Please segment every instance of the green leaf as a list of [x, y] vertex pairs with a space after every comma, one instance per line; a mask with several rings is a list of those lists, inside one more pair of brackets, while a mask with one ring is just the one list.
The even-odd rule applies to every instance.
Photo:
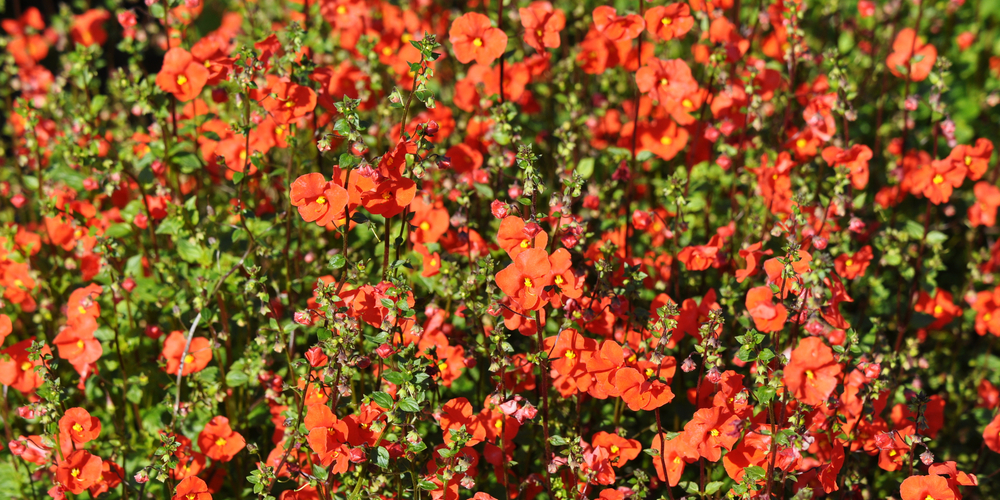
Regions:
[[343, 268], [346, 264], [346, 257], [341, 254], [335, 254], [330, 260], [330, 266], [334, 269], [338, 269]]
[[0, 498], [25, 498], [21, 492], [22, 476], [19, 470], [14, 467], [12, 463], [5, 461], [0, 463]]
[[705, 495], [711, 495], [717, 492], [725, 484], [721, 481], [712, 481], [705, 486]]
[[761, 404], [767, 404], [776, 394], [776, 388], [769, 386], [761, 386], [755, 390], [755, 396]]
[[230, 370], [226, 375], [226, 383], [228, 387], [238, 387], [243, 385], [247, 383], [249, 379], [248, 375], [242, 371], [236, 370]]
[[389, 452], [385, 447], [379, 446], [377, 450], [377, 458], [376, 462], [378, 466], [384, 469], [389, 467]]
[[927, 235], [926, 239], [928, 243], [933, 244], [931, 245], [944, 243], [947, 239], [947, 235], [941, 232], [937, 231], [930, 231]]
[[749, 466], [744, 469], [745, 478], [748, 478], [750, 482], [756, 482], [764, 479], [766, 475], [766, 471], [763, 467], [757, 466]]
[[205, 249], [199, 245], [191, 238], [180, 238], [176, 240], [178, 255], [184, 260], [191, 263], [199, 262], [205, 255]]
[[595, 161], [593, 158], [582, 158], [578, 163], [576, 167], [576, 172], [579, 173], [582, 178], [588, 179], [592, 176], [594, 171]]
[[438, 487], [436, 484], [430, 481], [424, 480], [420, 480], [419, 485], [420, 488], [425, 490], [430, 491], [437, 489]]
[[388, 394], [384, 392], [376, 392], [371, 395], [372, 400], [376, 402], [379, 406], [385, 409], [391, 409], [393, 406], [393, 401], [392, 397]]
[[197, 156], [193, 153], [187, 152], [176, 154], [172, 159], [173, 163], [177, 165], [183, 173], [190, 174], [199, 171], [201, 168], [201, 164]]
[[90, 109], [91, 115], [97, 115], [104, 106], [107, 100], [107, 95], [98, 95], [93, 97], [90, 103]]
[[399, 402], [399, 408], [407, 412], [419, 412], [420, 410], [419, 403], [415, 399], [408, 397], [404, 397]]

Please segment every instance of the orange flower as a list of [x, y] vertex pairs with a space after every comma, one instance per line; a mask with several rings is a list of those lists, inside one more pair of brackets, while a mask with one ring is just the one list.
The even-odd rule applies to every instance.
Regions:
[[[671, 160], [687, 145], [689, 132], [684, 128], [678, 127], [674, 121], [668, 118], [664, 118], [640, 127], [639, 135], [640, 149], [651, 152], [664, 160]], [[628, 128], [629, 123], [626, 127], [626, 132]]]
[[932, 45], [923, 43], [912, 28], [905, 28], [898, 33], [893, 45], [893, 52], [886, 58], [886, 63], [891, 73], [896, 76], [902, 78], [908, 73], [911, 81], [918, 82], [927, 78], [937, 58], [937, 49]]
[[984, 428], [983, 436], [986, 446], [991, 450], [997, 453], [1000, 453], [1000, 413], [993, 418], [993, 420]]
[[993, 185], [984, 181], [979, 181], [974, 187], [974, 194], [977, 201], [968, 208], [968, 216], [971, 226], [975, 227], [980, 225], [990, 227], [994, 226], [996, 222], [997, 207], [1000, 207], [1000, 189]]
[[642, 450], [641, 444], [637, 441], [632, 439], [627, 439], [616, 434], [601, 431], [596, 433], [592, 440], [592, 444], [595, 448], [599, 446], [608, 450], [609, 454], [609, 460], [614, 467], [621, 467], [629, 461], [636, 458]]
[[75, 443], [80, 444], [84, 444], [97, 438], [101, 431], [101, 424], [100, 420], [92, 416], [83, 408], [75, 407], [77, 408], [70, 408], [59, 421], [60, 435], [67, 436]]
[[99, 359], [103, 352], [100, 341], [95, 338], [94, 334], [99, 326], [92, 316], [77, 316], [68, 323], [53, 340], [53, 344], [57, 347], [59, 356], [75, 364], [93, 363]]
[[199, 95], [209, 79], [210, 74], [208, 69], [203, 65], [198, 63], [189, 52], [178, 46], [169, 50], [164, 57], [163, 65], [156, 78], [156, 83], [163, 91], [173, 94], [179, 101], [184, 102], [190, 101]]
[[[212, 359], [212, 351], [209, 339], [201, 337], [194, 337], [184, 359], [184, 366], [182, 375], [188, 375], [203, 370]], [[160, 358], [166, 360], [165, 372], [175, 376], [180, 366], [187, 340], [185, 332], [179, 331], [173, 331], [167, 338]]]
[[[694, 462], [698, 460], [699, 454], [691, 445], [685, 434], [681, 433], [673, 439], [667, 441], [666, 434], [658, 434], [654, 437], [650, 448], [657, 450], [659, 455], [652, 458], [654, 467], [660, 480], [667, 481], [670, 486], [677, 486], [683, 473], [685, 464]], [[667, 469], [664, 474], [664, 464]]]
[[753, 318], [756, 328], [763, 332], [772, 332], [781, 330], [783, 327], [788, 315], [787, 309], [781, 303], [773, 304], [773, 294], [768, 286], [754, 287], [748, 291], [745, 304], [749, 313]]
[[347, 190], [337, 182], [327, 181], [324, 175], [320, 173], [311, 173], [298, 177], [292, 184], [290, 190], [290, 203], [297, 208], [301, 217], [307, 222], [314, 222], [321, 227], [334, 223], [339, 226], [346, 222], [346, 215], [345, 210], [349, 197]]
[[71, 36], [75, 42], [86, 46], [97, 45], [103, 45], [107, 39], [107, 34], [102, 25], [105, 22], [110, 18], [110, 13], [102, 9], [92, 9], [82, 14], [75, 16], [70, 32]]
[[841, 371], [841, 367], [834, 358], [832, 349], [824, 343], [820, 337], [807, 337], [801, 341], [796, 349], [792, 351], [790, 362], [785, 366], [783, 382], [800, 402], [813, 406], [819, 405], [827, 400], [836, 388]]
[[547, 1], [537, 1], [532, 3], [526, 8], [520, 8], [519, 12], [524, 32], [524, 41], [540, 53], [544, 53], [546, 48], [560, 48], [560, 32], [565, 28], [565, 15], [561, 9], [556, 9]]
[[489, 65], [504, 53], [507, 45], [508, 37], [502, 30], [492, 27], [488, 17], [479, 13], [469, 12], [458, 18], [452, 23], [449, 33], [449, 38], [452, 44], [455, 55], [459, 62], [465, 64], [474, 60], [480, 64]]
[[597, 31], [604, 35], [608, 39], [615, 42], [632, 40], [640, 35], [645, 26], [645, 22], [642, 17], [636, 14], [629, 14], [625, 16], [619, 16], [615, 8], [606, 5], [595, 8], [592, 15]]
[[499, 246], [505, 250], [512, 259], [516, 259], [521, 253], [530, 249], [535, 248], [544, 249], [548, 244], [548, 235], [543, 231], [538, 231], [533, 237], [525, 230], [526, 224], [522, 218], [515, 216], [507, 216], [501, 222], [496, 239]]
[[16, 64], [23, 68], [31, 67], [46, 57], [49, 47], [49, 42], [44, 35], [52, 34], [51, 30], [45, 32], [45, 23], [39, 10], [35, 7], [29, 7], [17, 20], [7, 19], [3, 20], [0, 25], [11, 37], [6, 47], [7, 51], [12, 55]]
[[317, 103], [317, 96], [314, 90], [308, 87], [295, 84], [286, 78], [280, 78], [274, 75], [267, 75], [267, 86], [263, 89], [251, 89], [250, 97], [259, 102], [271, 115], [277, 124], [289, 124], [312, 112]]
[[212, 500], [212, 496], [206, 483], [201, 479], [195, 476], [190, 476], [182, 480], [177, 486], [172, 500]]
[[731, 450], [736, 442], [740, 438], [739, 417], [719, 407], [699, 409], [685, 426], [682, 434], [685, 438], [689, 447], [697, 451], [698, 455], [712, 462], [717, 462], [721, 457], [721, 449]]
[[240, 451], [245, 447], [246, 443], [242, 435], [232, 430], [226, 417], [216, 416], [207, 424], [198, 437], [198, 445], [202, 452], [209, 458], [222, 462], [228, 462]]
[[901, 500], [957, 500], [961, 498], [951, 487], [947, 479], [943, 477], [935, 475], [927, 476], [912, 476], [905, 479], [900, 486]]
[[465, 398], [461, 397], [450, 400], [442, 406], [439, 421], [441, 427], [443, 431], [445, 444], [450, 444], [453, 440], [451, 430], [457, 430], [464, 426], [466, 430], [472, 437], [466, 444], [466, 446], [474, 446], [486, 439], [487, 435], [484, 427], [478, 414], [474, 416], [472, 404]]
[[323, 466], [328, 467], [334, 464], [329, 472], [339, 474], [347, 471], [349, 464], [349, 447], [345, 444], [348, 440], [348, 425], [336, 417], [326, 404], [315, 404], [309, 406], [304, 422], [306, 428], [309, 433], [308, 438], [309, 445], [319, 457]]
[[75, 494], [79, 494], [100, 480], [102, 473], [102, 459], [84, 450], [76, 450], [59, 462], [56, 472], [56, 480], [62, 485], [64, 489]]
[[954, 189], [962, 185], [968, 170], [962, 162], [954, 162], [948, 159], [931, 161], [930, 165], [921, 165], [907, 176], [912, 183], [909, 191], [914, 194], [921, 194], [937, 205], [948, 201]]
[[[31, 337], [16, 344], [0, 352], [0, 385], [9, 386], [25, 394], [29, 393], [41, 386], [44, 381], [41, 375], [35, 373], [35, 368], [42, 365], [43, 361], [39, 359], [35, 361], [30, 360], [28, 350], [35, 337]], [[42, 355], [52, 355], [47, 345], [40, 350]]]
[[540, 297], [545, 287], [551, 284], [549, 280], [551, 267], [548, 256], [545, 250], [537, 248], [531, 248], [519, 254], [509, 266], [496, 274], [496, 283], [509, 297], [518, 302], [523, 309], [530, 310], [541, 307], [544, 303]]
[[449, 214], [441, 202], [426, 202], [424, 196], [414, 197], [410, 205], [410, 210], [414, 215], [410, 222], [410, 240], [415, 243], [435, 243], [449, 230]]
[[979, 180], [989, 167], [989, 162], [993, 153], [993, 146], [992, 142], [985, 138], [981, 138], [976, 141], [975, 146], [961, 145], [956, 146], [950, 153], [948, 158], [960, 168], [967, 168], [969, 177], [973, 181]]
[[663, 6], [655, 6], [646, 11], [644, 18], [647, 30], [655, 37], [664, 41], [683, 37], [694, 25], [694, 20], [690, 12], [690, 7], [685, 3], [674, 3]]

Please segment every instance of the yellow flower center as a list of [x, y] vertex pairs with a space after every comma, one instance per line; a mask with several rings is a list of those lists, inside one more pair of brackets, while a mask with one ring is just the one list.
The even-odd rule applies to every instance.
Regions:
[[554, 279], [554, 281], [557, 285], [561, 285], [565, 282], [564, 281], [561, 275], [557, 275]]
[[983, 316], [983, 320], [988, 322], [989, 321], [990, 321], [992, 317], [991, 313], [987, 313]]
[[204, 64], [204, 65], [206, 68], [210, 68], [211, 66], [211, 62], [210, 60], [206, 60]]
[[932, 180], [933, 184], [938, 185], [943, 183], [944, 179], [942, 175], [938, 174], [934, 176]]
[[681, 462], [681, 461], [680, 457], [676, 457], [673, 459], [673, 463], [676, 464], [680, 464]]
[[241, 160], [245, 160], [247, 155], [246, 152], [247, 151], [241, 151], [239, 154], [239, 159]]
[[575, 352], [568, 350], [565, 354], [564, 356], [567, 358], [572, 359], [574, 359], [576, 356]]
[[81, 305], [79, 307], [78, 305], [78, 310], [79, 314], [84, 314], [86, 313], [86, 309]]
[[483, 43], [482, 39], [477, 37], [472, 41], [473, 45], [477, 47], [481, 47], [483, 44]]
[[807, 142], [805, 139], [801, 138], [796, 141], [796, 146], [799, 148], [803, 148], [806, 146]]
[[620, 449], [618, 446], [614, 445], [613, 444], [610, 448], [611, 453], [618, 453]]
[[851, 259], [847, 259], [845, 262], [845, 266], [849, 267], [853, 265], [853, 260]]
[[538, 37], [542, 37], [543, 35], [543, 31], [541, 30], [537, 30], [536, 32], [536, 36]]
[[440, 362], [438, 365], [439, 372], [440, 371], [444, 372], [443, 371], [447, 370], [448, 366], [449, 365], [445, 362]]
[[500, 419], [498, 419], [495, 424], [494, 424], [497, 429], [499, 429], [503, 427], [503, 421]]
[[689, 108], [693, 107], [693, 103], [692, 101], [688, 99], [684, 99], [682, 102], [682, 106], [686, 107], [684, 108]]
[[669, 80], [666, 78], [661, 78], [660, 83], [661, 86], [665, 86], [669, 84]]
[[383, 55], [387, 56], [392, 54], [392, 48], [388, 46], [385, 46], [382, 51]]
[[533, 287], [533, 284], [531, 279], [529, 278], [525, 278], [524, 281], [524, 286], [527, 287]]
[[933, 310], [933, 312], [934, 316], [938, 316], [942, 314], [944, 311], [942, 306], [940, 305], [936, 305]]
[[668, 146], [672, 144], [672, 139], [669, 137], [665, 136], [660, 139], [661, 144], [666, 145]]
[[275, 130], [276, 134], [281, 135], [284, 133], [285, 127], [283, 126], [277, 126]]
[[966, 166], [968, 166], [970, 165], [972, 160], [971, 156], [966, 155], [964, 158], [964, 162]]
[[710, 435], [713, 437], [717, 437], [721, 434], [720, 433], [717, 429], [713, 429], [710, 431]]
[[814, 379], [815, 377], [814, 373], [810, 370], [806, 370], [806, 372], [805, 373], [808, 379]]
[[189, 364], [194, 362], [195, 359], [193, 355], [189, 354], [184, 358], [184, 360], [185, 364]]
[[227, 441], [223, 438], [220, 437], [220, 438], [215, 441], [215, 445], [221, 447], [226, 445]]
[[525, 249], [529, 247], [530, 243], [528, 239], [525, 239], [521, 241], [520, 246], [523, 249]]
[[288, 108], [292, 108], [294, 105], [295, 104], [291, 101], [287, 101], [285, 104], [286, 107]]
[[78, 423], [76, 423], [72, 426], [72, 430], [79, 433], [83, 431], [83, 427]]
[[76, 344], [77, 348], [82, 349], [84, 346], [85, 345], [83, 340], [78, 340], [78, 341]]
[[73, 478], [77, 478], [80, 474], [81, 471], [79, 469], [75, 468], [71, 470], [70, 474]]
[[183, 75], [178, 75], [176, 81], [177, 85], [184, 85], [188, 80], [185, 75], [181, 74]]
[[347, 9], [346, 8], [345, 6], [341, 5], [342, 6], [338, 6], [336, 10], [336, 13], [341, 15], [345, 14]]
[[645, 371], [645, 375], [648, 377], [649, 377], [653, 376], [654, 372], [655, 371], [651, 368], [647, 368]]
[[391, 193], [387, 191], [388, 192], [383, 193], [382, 198], [385, 200], [387, 200], [391, 198], [392, 197]]
[[895, 457], [897, 454], [898, 453], [894, 450], [890, 450], [889, 454], [887, 454], [891, 457]]
[[24, 286], [24, 282], [20, 279], [15, 279], [14, 281], [14, 285], [19, 288], [23, 288]]
[[321, 204], [326, 204], [327, 200], [326, 200], [325, 196], [321, 196], [316, 199], [316, 203]]
[[21, 371], [26, 371], [30, 370], [33, 366], [34, 365], [30, 362], [26, 361], [20, 366]]
[[673, 22], [672, 21], [670, 18], [666, 18], [666, 17], [661, 20], [661, 24], [665, 25], [663, 26], [669, 25]]
[[426, 231], [430, 229], [430, 226], [428, 222], [425, 221], [420, 223], [419, 228], [424, 231]]

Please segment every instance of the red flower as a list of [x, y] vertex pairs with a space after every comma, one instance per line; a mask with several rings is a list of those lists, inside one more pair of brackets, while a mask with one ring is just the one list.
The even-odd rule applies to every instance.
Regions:
[[500, 29], [492, 27], [489, 18], [485, 15], [473, 12], [469, 12], [458, 18], [452, 23], [449, 33], [449, 38], [452, 44], [455, 55], [459, 62], [464, 64], [474, 60], [478, 63], [488, 65], [502, 55], [506, 48], [508, 39], [506, 34]]
[[198, 440], [199, 447], [204, 454], [210, 458], [222, 462], [229, 462], [233, 456], [244, 448], [246, 443], [242, 435], [232, 430], [226, 417], [216, 416], [208, 423], [199, 435]]
[[[526, 226], [524, 220], [516, 216], [507, 216], [501, 222], [497, 236], [497, 244], [506, 251], [513, 260], [523, 252], [533, 248], [544, 249], [548, 244], [548, 235], [543, 231], [534, 232], [525, 230]], [[535, 234], [528, 234], [532, 232]]]
[[694, 25], [694, 19], [690, 12], [690, 7], [685, 3], [680, 2], [662, 6], [655, 6], [647, 10], [644, 17], [646, 28], [654, 37], [666, 41], [676, 38], [682, 38]]
[[608, 39], [614, 41], [626, 41], [631, 40], [640, 35], [645, 26], [645, 22], [642, 17], [636, 14], [631, 14], [624, 16], [618, 16], [615, 8], [606, 5], [595, 8], [592, 14], [593, 19], [596, 29]]
[[166, 339], [161, 356], [166, 362], [165, 371], [174, 376], [180, 368], [182, 355], [184, 355], [184, 366], [182, 375], [188, 375], [203, 370], [212, 359], [212, 351], [209, 339], [201, 337], [193, 338], [185, 356], [184, 351], [187, 342], [186, 333], [181, 331], [173, 331]]
[[208, 486], [203, 480], [195, 476], [190, 476], [182, 480], [177, 486], [172, 500], [213, 500]]
[[66, 436], [75, 443], [80, 444], [84, 444], [97, 438], [101, 431], [101, 424], [100, 420], [92, 416], [83, 408], [75, 407], [77, 408], [70, 408], [59, 421], [59, 427], [61, 436]]
[[834, 262], [834, 266], [837, 273], [846, 280], [852, 280], [859, 276], [863, 276], [873, 257], [871, 245], [865, 245], [856, 253], [852, 255], [843, 254], [837, 257]]
[[835, 360], [832, 349], [824, 343], [820, 337], [807, 337], [802, 340], [796, 349], [792, 351], [790, 362], [784, 367], [784, 383], [798, 400], [808, 405], [815, 406], [825, 402], [836, 388], [841, 371], [841, 367]]
[[869, 171], [868, 162], [873, 157], [872, 152], [868, 146], [855, 144], [849, 149], [841, 149], [835, 146], [826, 147], [822, 152], [822, 156], [825, 161], [832, 166], [840, 166], [848, 168], [853, 187], [860, 190], [867, 186], [869, 178]]
[[923, 291], [919, 293], [917, 301], [914, 307], [914, 311], [930, 315], [935, 319], [931, 324], [926, 327], [929, 331], [939, 329], [951, 322], [955, 318], [961, 316], [962, 312], [961, 308], [955, 304], [951, 293], [941, 289], [936, 289], [933, 297]]
[[968, 168], [969, 178], [974, 181], [979, 180], [989, 167], [989, 162], [993, 153], [993, 146], [992, 142], [985, 138], [981, 138], [976, 141], [975, 146], [961, 145], [956, 146], [950, 153], [948, 158], [960, 168]]
[[290, 203], [297, 208], [301, 217], [307, 222], [314, 222], [323, 227], [335, 222], [338, 227], [346, 222], [346, 215], [345, 211], [349, 198], [347, 190], [336, 181], [327, 181], [324, 175], [320, 173], [311, 173], [299, 177], [292, 183], [290, 191]]
[[466, 430], [472, 437], [466, 444], [466, 446], [474, 446], [487, 438], [486, 431], [478, 415], [474, 416], [472, 405], [466, 398], [460, 398], [450, 400], [442, 406], [441, 413], [439, 421], [444, 434], [444, 441], [446, 445], [452, 442], [451, 430], [456, 431], [464, 426]]
[[593, 438], [591, 444], [595, 447], [601, 446], [609, 451], [609, 460], [614, 467], [621, 467], [630, 460], [634, 459], [638, 456], [642, 449], [641, 445], [638, 441], [631, 439], [627, 439], [616, 434], [601, 431], [596, 433]]
[[[23, 393], [29, 393], [41, 386], [44, 381], [41, 375], [35, 373], [35, 368], [42, 365], [43, 361], [39, 359], [32, 362], [27, 351], [34, 339], [32, 336], [0, 352], [0, 385], [10, 386]], [[46, 355], [51, 355], [51, 351], [47, 345], [42, 348], [41, 354]]]
[[886, 64], [891, 73], [896, 76], [902, 78], [909, 72], [910, 81], [918, 82], [927, 78], [937, 58], [937, 49], [932, 45], [923, 43], [912, 28], [904, 28], [898, 34], [893, 44], [893, 52], [886, 58]]
[[773, 294], [769, 286], [754, 287], [748, 291], [745, 304], [749, 313], [753, 318], [756, 328], [763, 332], [772, 332], [781, 330], [783, 327], [788, 315], [787, 309], [781, 303], [773, 304]]
[[762, 251], [763, 242], [757, 242], [739, 251], [739, 256], [746, 260], [746, 268], [738, 270], [735, 273], [738, 283], [742, 283], [747, 277], [755, 276], [759, 271], [759, 262], [762, 256], [766, 255], [770, 255], [774, 252], [771, 250]]
[[189, 52], [178, 46], [169, 50], [164, 57], [163, 65], [156, 78], [156, 83], [163, 91], [173, 94], [179, 101], [184, 102], [190, 101], [199, 95], [209, 79], [210, 74], [208, 69], [203, 64], [199, 64]]
[[23, 68], [32, 67], [47, 56], [50, 43], [45, 36], [52, 34], [51, 30], [46, 31], [44, 21], [40, 12], [36, 7], [28, 7], [17, 20], [7, 19], [3, 20], [0, 25], [11, 37], [6, 49], [13, 57], [16, 64]]
[[554, 9], [548, 1], [537, 1], [532, 3], [526, 8], [520, 8], [519, 12], [524, 32], [524, 41], [540, 53], [544, 53], [546, 48], [560, 48], [560, 32], [565, 28], [565, 15], [561, 9]]
[[946, 478], [935, 475], [928, 476], [913, 476], [909, 477], [903, 481], [900, 487], [901, 500], [957, 500], [961, 498], [950, 486]]
[[1000, 413], [993, 418], [993, 419], [985, 428], [983, 434], [984, 442], [989, 449], [997, 453], [1000, 453]]
[[56, 479], [64, 489], [78, 495], [100, 480], [102, 473], [102, 459], [84, 450], [76, 450], [59, 462], [56, 472]]

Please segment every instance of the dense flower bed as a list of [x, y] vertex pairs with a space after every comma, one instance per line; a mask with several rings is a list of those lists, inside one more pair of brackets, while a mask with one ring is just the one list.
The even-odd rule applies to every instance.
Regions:
[[599, 2], [508, 0], [152, 0], [29, 4], [13, 0], [2, 23], [0, 217], [0, 383], [3, 387], [0, 498], [393, 500], [773, 499], [944, 500], [1000, 497], [1000, 290], [999, 187], [993, 144], [1000, 134], [1000, 3], [957, 0], [765, 1], [718, 0]]

